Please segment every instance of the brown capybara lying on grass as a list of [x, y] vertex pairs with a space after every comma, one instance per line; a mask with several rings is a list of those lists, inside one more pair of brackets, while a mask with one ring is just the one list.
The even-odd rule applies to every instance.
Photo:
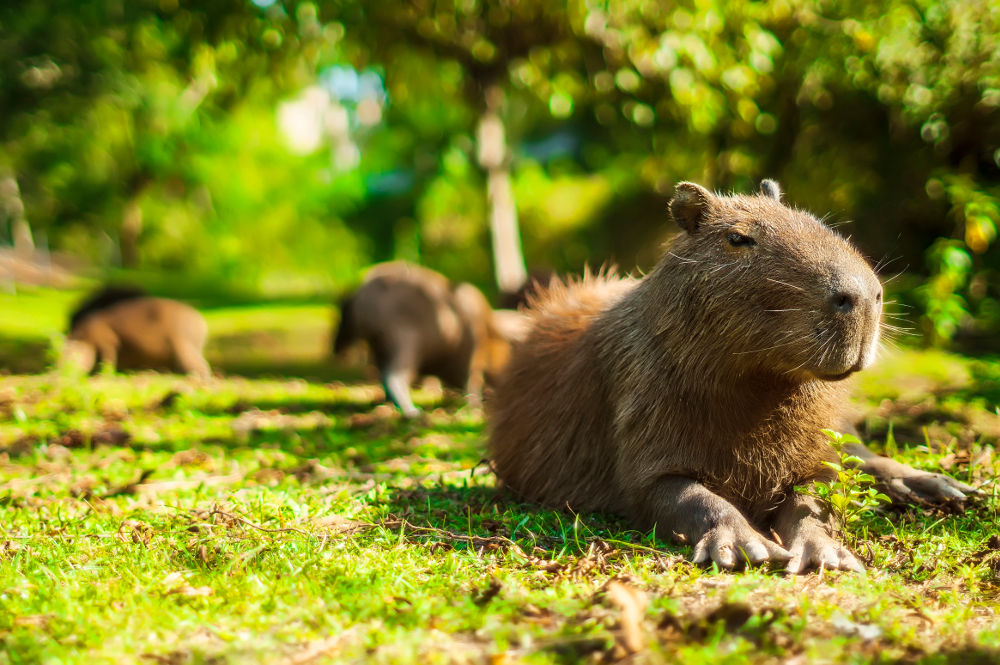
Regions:
[[96, 371], [101, 364], [107, 364], [118, 370], [155, 370], [193, 374], [204, 378], [210, 376], [210, 368], [202, 353], [208, 328], [202, 315], [190, 306], [177, 301], [149, 296], [142, 291], [131, 287], [108, 287], [92, 295], [72, 313], [65, 353], [86, 371]]
[[[783, 205], [777, 184], [765, 180], [759, 196], [718, 196], [693, 183], [680, 183], [669, 209], [683, 232], [670, 243], [658, 265], [641, 280], [605, 274], [552, 285], [535, 298], [527, 313], [532, 319], [526, 340], [514, 346], [510, 363], [489, 402], [490, 456], [503, 485], [528, 500], [577, 511], [610, 511], [630, 517], [641, 526], [694, 545], [694, 560], [731, 568], [743, 562], [787, 561], [790, 572], [817, 566], [861, 571], [859, 561], [835, 538], [836, 526], [827, 510], [812, 497], [794, 492], [794, 487], [830, 477], [834, 453], [822, 428], [842, 429], [847, 389], [843, 379], [869, 365], [875, 356], [881, 320], [882, 286], [872, 269], [851, 244], [810, 215]], [[861, 451], [867, 465], [885, 480], [898, 479], [920, 492], [923, 486], [940, 496], [961, 496], [972, 488]]]
[[446, 385], [465, 390], [474, 404], [481, 400], [485, 377], [506, 364], [509, 351], [506, 321], [501, 325], [482, 293], [469, 283], [454, 284], [442, 275], [429, 269], [401, 262], [392, 262], [375, 266], [369, 270], [360, 288], [341, 303], [340, 323], [334, 344], [334, 352], [339, 353], [356, 340], [365, 340], [370, 347], [387, 396], [408, 418], [419, 414], [410, 397], [410, 386], [420, 375], [438, 376]]

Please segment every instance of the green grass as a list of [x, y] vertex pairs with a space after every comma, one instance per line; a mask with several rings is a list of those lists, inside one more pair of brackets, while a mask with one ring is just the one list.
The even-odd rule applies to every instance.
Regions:
[[[548, 511], [504, 497], [481, 460], [484, 451], [482, 414], [431, 388], [416, 393], [428, 416], [419, 423], [402, 422], [371, 383], [289, 379], [301, 365], [323, 360], [331, 313], [315, 306], [256, 306], [209, 311], [210, 327], [276, 378], [219, 377], [206, 382], [152, 374], [82, 378], [59, 374], [0, 376], [0, 663], [586, 662], [627, 657], [628, 612], [608, 585], [613, 579], [640, 591], [642, 662], [721, 663], [838, 662], [993, 662], [1000, 650], [998, 500], [994, 484], [961, 515], [907, 508], [869, 514], [857, 530], [869, 574], [813, 574], [792, 578], [764, 570], [722, 573], [689, 565], [690, 549], [666, 543], [609, 516]], [[859, 385], [857, 407], [875, 447], [884, 446], [891, 422], [896, 455], [918, 466], [986, 484], [999, 469], [992, 454], [1000, 435], [997, 407], [998, 363], [939, 353], [906, 351], [869, 372]], [[287, 356], [266, 351], [299, 334], [305, 347]]]

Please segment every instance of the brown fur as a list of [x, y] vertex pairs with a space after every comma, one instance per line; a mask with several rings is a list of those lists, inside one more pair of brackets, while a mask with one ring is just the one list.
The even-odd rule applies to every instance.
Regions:
[[207, 335], [207, 326], [202, 315], [190, 306], [174, 300], [133, 295], [125, 299], [95, 308], [91, 306], [86, 312], [78, 312], [67, 339], [67, 351], [85, 371], [96, 370], [99, 363], [106, 363], [118, 370], [155, 370], [193, 374], [202, 377], [210, 376], [210, 368], [202, 353]]
[[334, 346], [335, 352], [341, 351], [358, 339], [365, 340], [370, 346], [389, 398], [409, 417], [417, 414], [409, 395], [409, 386], [421, 375], [435, 375], [449, 386], [466, 390], [473, 402], [481, 399], [485, 379], [508, 362], [509, 348], [504, 326], [497, 320], [485, 297], [476, 287], [466, 283], [454, 284], [442, 275], [429, 269], [401, 262], [379, 264], [369, 270], [361, 287], [341, 304], [341, 320]]
[[[807, 214], [784, 206], [774, 184], [765, 185], [760, 196], [718, 197], [684, 182], [670, 207], [674, 217], [686, 231], [671, 241], [657, 267], [641, 280], [604, 274], [553, 285], [530, 302], [531, 330], [525, 342], [515, 345], [512, 360], [490, 403], [490, 456], [503, 484], [525, 498], [548, 505], [582, 511], [604, 510], [626, 515], [645, 527], [663, 521], [664, 507], [655, 501], [657, 482], [667, 477], [691, 478], [734, 506], [760, 528], [795, 486], [823, 474], [832, 452], [821, 429], [838, 427], [844, 407], [845, 387], [839, 379], [871, 362], [879, 323], [881, 288], [869, 265], [845, 240]], [[756, 239], [755, 246], [733, 245], [732, 233]]]

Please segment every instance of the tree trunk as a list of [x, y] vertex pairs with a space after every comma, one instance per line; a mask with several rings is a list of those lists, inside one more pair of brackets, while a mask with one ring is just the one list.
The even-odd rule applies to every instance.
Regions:
[[25, 258], [30, 257], [34, 254], [35, 246], [32, 232], [25, 216], [25, 210], [16, 178], [12, 175], [8, 175], [0, 179], [0, 217], [4, 218], [9, 226], [12, 244], [17, 254]]
[[510, 169], [503, 124], [498, 112], [503, 93], [494, 85], [486, 90], [486, 109], [481, 118], [477, 133], [478, 161], [487, 174], [488, 194], [490, 209], [490, 224], [496, 283], [502, 293], [515, 293], [527, 282], [528, 276], [522, 252], [516, 206], [511, 184]]
[[139, 263], [138, 241], [142, 228], [142, 211], [138, 199], [138, 194], [130, 199], [124, 208], [120, 233], [120, 247], [122, 266], [126, 268], [137, 268]]

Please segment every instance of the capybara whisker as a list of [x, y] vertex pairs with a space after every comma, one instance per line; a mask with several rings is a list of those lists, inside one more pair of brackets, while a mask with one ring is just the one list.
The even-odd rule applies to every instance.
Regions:
[[768, 277], [767, 280], [773, 282], [801, 291], [806, 291], [802, 288], [773, 278]]
[[[904, 257], [898, 256], [891, 259], [883, 259], [879, 261], [877, 265], [873, 268], [877, 274], [889, 266], [893, 263]], [[895, 279], [898, 275], [903, 273], [899, 272], [896, 276], [890, 279]], [[884, 281], [883, 286], [885, 285], [886, 281]]]
[[[798, 340], [793, 339], [793, 340], [786, 341], [781, 343], [766, 347], [765, 347], [743, 351], [734, 351], [732, 355], [740, 355], [752, 353], [757, 353], [770, 350], [791, 344], [796, 343]], [[788, 337], [786, 334], [783, 338], [784, 339]]]
[[691, 264], [698, 263], [698, 261], [692, 259], [679, 256], [673, 253], [668, 251], [667, 253], [677, 259], [685, 263], [689, 263]]
[[[899, 277], [904, 273], [902, 270], [891, 277], [883, 281], [883, 286], [888, 284]], [[904, 270], [905, 271], [905, 267]]]

